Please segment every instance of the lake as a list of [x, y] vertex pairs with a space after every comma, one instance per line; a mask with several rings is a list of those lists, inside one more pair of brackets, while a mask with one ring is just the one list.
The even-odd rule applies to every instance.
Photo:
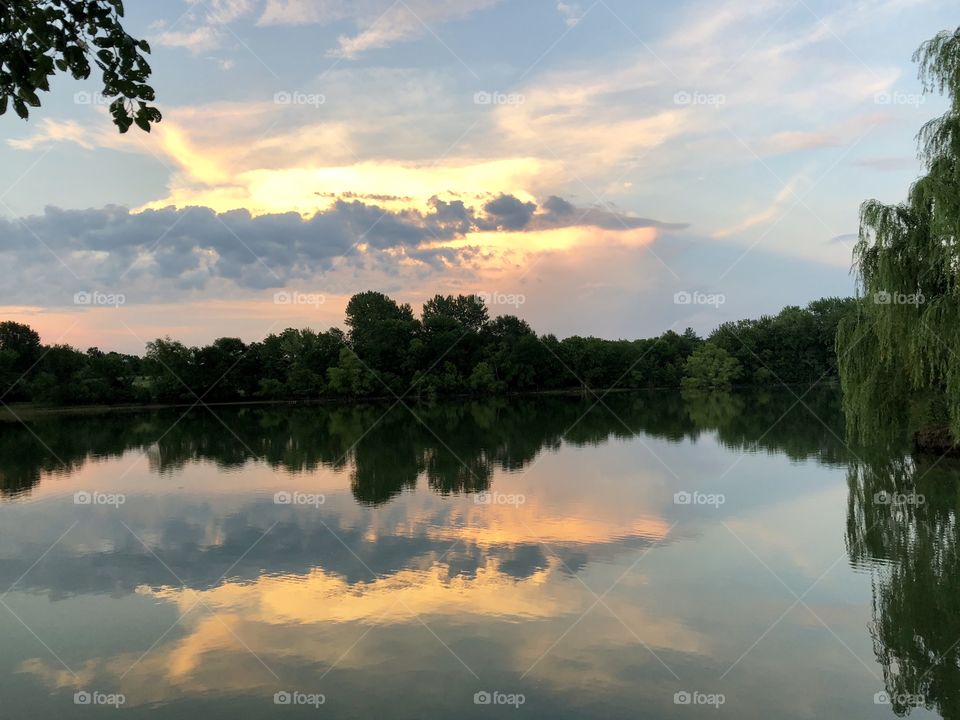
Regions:
[[86, 718], [120, 709], [124, 717], [549, 718], [821, 718], [960, 717], [959, 472], [955, 462], [847, 447], [838, 391], [828, 388], [698, 397], [671, 392], [444, 402], [265, 407], [223, 407], [47, 416], [0, 427], [0, 717]]

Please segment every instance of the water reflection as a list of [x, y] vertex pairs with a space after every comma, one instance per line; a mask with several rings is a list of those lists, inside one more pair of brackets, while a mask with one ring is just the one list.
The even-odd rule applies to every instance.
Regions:
[[95, 416], [54, 415], [26, 423], [0, 423], [0, 492], [9, 497], [28, 493], [44, 476], [74, 473], [85, 461], [119, 456], [135, 448], [146, 452], [156, 473], [175, 473], [194, 460], [212, 460], [222, 470], [236, 470], [255, 458], [287, 472], [311, 473], [321, 466], [350, 469], [352, 494], [361, 503], [379, 504], [414, 486], [421, 475], [440, 494], [487, 490], [494, 470], [522, 470], [542, 452], [560, 448], [561, 440], [575, 447], [643, 435], [679, 442], [714, 431], [723, 445], [735, 450], [763, 450], [786, 453], [791, 459], [815, 458], [826, 463], [841, 463], [848, 456], [838, 438], [842, 430], [838, 394], [828, 388], [809, 393], [802, 402], [824, 423], [811, 422], [811, 414], [790, 412], [798, 403], [787, 393], [721, 394], [610, 394], [601, 402], [551, 397], [518, 401], [498, 400], [416, 406], [366, 405], [230, 409], [222, 407], [186, 412], [174, 409], [144, 413], [120, 412]]
[[946, 458], [898, 458], [853, 464], [849, 472], [849, 501], [847, 539], [851, 560], [869, 569], [873, 580], [873, 620], [871, 631], [876, 657], [883, 670], [886, 690], [896, 714], [905, 715], [916, 705], [934, 708], [945, 718], [960, 718], [960, 571], [958, 511], [960, 507], [960, 463]]
[[[480, 689], [524, 692], [529, 700], [516, 717], [685, 717], [691, 709], [673, 705], [674, 692], [687, 689], [727, 693], [719, 717], [810, 717], [824, 708], [844, 717], [889, 717], [890, 707], [872, 702], [883, 679], [899, 713], [906, 694], [920, 694], [945, 717], [955, 717], [957, 616], [951, 581], [956, 569], [956, 468], [899, 459], [860, 464], [865, 451], [845, 447], [838, 394], [822, 387], [801, 398], [786, 392], [739, 394], [611, 394], [602, 401], [561, 397], [411, 406], [374, 405], [173, 410], [40, 419], [0, 427], [0, 588], [12, 587], [0, 610], [0, 677], [11, 678], [3, 697], [13, 716], [69, 716], [71, 692], [84, 687], [125, 693], [129, 712], [273, 717], [272, 693], [286, 689], [326, 692], [328, 713], [337, 716], [490, 716], [470, 699]], [[828, 627], [784, 613], [793, 601], [765, 566], [797, 590], [818, 585], [806, 600]], [[125, 494], [120, 508], [74, 505], [73, 492], [94, 489]], [[723, 493], [726, 503], [713, 507], [676, 505], [675, 492]], [[323, 494], [319, 506], [277, 505], [272, 496], [280, 490]], [[876, 493], [906, 494], [916, 482], [927, 499], [924, 505], [883, 504]], [[858, 572], [823, 573], [845, 551]], [[522, 504], [478, 502], [483, 492], [523, 498]], [[813, 693], [796, 682], [829, 669]], [[872, 615], [872, 638], [862, 631]]]

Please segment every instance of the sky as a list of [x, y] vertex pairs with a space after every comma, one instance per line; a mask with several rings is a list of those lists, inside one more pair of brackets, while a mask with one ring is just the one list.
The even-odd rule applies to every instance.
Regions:
[[152, 83], [164, 118], [151, 134], [115, 131], [97, 81], [57, 77], [26, 123], [10, 112], [0, 118], [0, 297], [0, 316], [31, 324], [47, 342], [142, 353], [146, 341], [168, 335], [194, 345], [229, 335], [253, 341], [284, 328], [341, 326], [346, 302], [355, 291], [379, 290], [418, 309], [433, 294], [480, 293], [494, 314], [519, 314], [541, 333], [633, 339], [689, 327], [705, 334], [723, 321], [769, 314], [822, 297], [855, 292], [850, 268], [860, 203], [869, 198], [899, 202], [922, 169], [914, 149], [917, 129], [946, 108], [942, 97], [923, 95], [910, 55], [923, 40], [957, 23], [950, 2], [939, 0], [718, 0], [698, 1], [582, 0], [127, 0], [125, 26], [151, 43]]

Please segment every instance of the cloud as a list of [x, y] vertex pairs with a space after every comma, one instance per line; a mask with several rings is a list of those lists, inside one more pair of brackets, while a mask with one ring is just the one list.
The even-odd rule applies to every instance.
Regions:
[[892, 157], [883, 157], [865, 158], [852, 162], [853, 165], [881, 172], [899, 172], [905, 170], [914, 170], [918, 172], [921, 170], [921, 163], [915, 156], [894, 156]]
[[[306, 217], [294, 212], [254, 215], [243, 209], [218, 213], [209, 207], [163, 208], [134, 213], [125, 207], [109, 206], [100, 209], [68, 210], [48, 206], [42, 215], [0, 221], [0, 260], [44, 281], [27, 285], [12, 276], [0, 281], [0, 304], [71, 305], [74, 292], [98, 290], [126, 294], [130, 303], [194, 297], [199, 293], [236, 295], [318, 278], [336, 267], [343, 277], [397, 277], [408, 272], [423, 277], [458, 267], [467, 274], [484, 264], [496, 266], [505, 252], [538, 252], [548, 248], [565, 248], [603, 230], [616, 233], [671, 226], [604, 210], [577, 208], [559, 198], [551, 198], [543, 207], [505, 193], [473, 206], [459, 200], [432, 199], [428, 210], [409, 208], [394, 210], [358, 200], [336, 200], [330, 207]], [[505, 246], [495, 239], [500, 233], [511, 237]], [[37, 290], [42, 286], [59, 288], [54, 292]]]
[[91, 151], [96, 145], [85, 128], [75, 121], [58, 121], [43, 117], [38, 124], [39, 129], [32, 135], [25, 138], [13, 138], [8, 140], [8, 144], [12, 147], [19, 150], [32, 150], [60, 142], [71, 142]]
[[799, 130], [781, 131], [761, 140], [757, 145], [758, 152], [764, 155], [777, 155], [831, 147], [851, 147], [867, 136], [874, 128], [891, 122], [890, 116], [875, 113], [856, 116], [828, 128], [808, 131]]
[[294, 25], [315, 24], [326, 25], [351, 19], [360, 31], [353, 35], [340, 35], [337, 47], [328, 53], [336, 57], [353, 58], [370, 50], [388, 47], [396, 43], [436, 34], [440, 26], [448, 22], [460, 19], [497, 4], [500, 0], [407, 0], [402, 3], [388, 0], [268, 0], [258, 21], [260, 25]]
[[153, 39], [154, 43], [161, 46], [187, 49], [195, 53], [205, 52], [219, 47], [221, 40], [221, 33], [213, 26], [203, 26], [187, 31], [166, 31], [155, 35]]
[[859, 238], [858, 233], [845, 233], [831, 237], [828, 241], [829, 244], [837, 244], [847, 246], [851, 246], [857, 242]]
[[[140, 165], [155, 170], [154, 157], [169, 169], [166, 188], [122, 197], [145, 208], [201, 206], [220, 213], [243, 207], [255, 216], [293, 211], [309, 216], [332, 207], [336, 200], [358, 200], [392, 212], [446, 213], [461, 233], [475, 233], [477, 220], [493, 223], [502, 231], [562, 229], [562, 206], [553, 214], [546, 200], [532, 213], [526, 206], [553, 193], [576, 199], [585, 223], [613, 230], [661, 224], [609, 211], [609, 199], [631, 208], [651, 197], [663, 215], [683, 216], [694, 206], [704, 234], [724, 234], [772, 220], [778, 207], [753, 207], [742, 198], [771, 193], [767, 157], [777, 156], [776, 172], [786, 179], [803, 168], [813, 179], [832, 170], [831, 162], [894, 110], [873, 104], [875, 93], [889, 90], [900, 69], [859, 62], [840, 42], [854, 49], [884, 22], [876, 13], [891, 13], [910, 2], [865, 0], [854, 8], [838, 7], [819, 19], [784, 0], [694, 2], [657, 25], [667, 30], [649, 37], [646, 46], [611, 47], [611, 54], [555, 64], [553, 54], [520, 78], [512, 71], [483, 87], [464, 88], [461, 68], [343, 64], [311, 82], [309, 68], [287, 87], [245, 88], [262, 96], [190, 107], [164, 107], [164, 120], [148, 138], [116, 135], [106, 117], [86, 126], [73, 121], [29, 126], [29, 136], [7, 142], [18, 149], [37, 150], [55, 142], [140, 154]], [[220, 32], [218, 21], [241, 17], [264, 25], [321, 25], [345, 31], [336, 52], [351, 54], [429, 34], [443, 24], [493, 6], [493, 0], [470, 2], [408, 0], [391, 8], [390, 0], [240, 0], [196, 6], [182, 24], [158, 31], [189, 33], [193, 22]], [[769, 242], [785, 255], [815, 257], [822, 247], [803, 242], [803, 225], [784, 222]], [[277, 105], [273, 92], [294, 89], [325, 94], [323, 106]], [[519, 94], [521, 104], [477, 106], [470, 99], [479, 88]], [[722, 105], [682, 104], [674, 100], [679, 90], [724, 96]], [[504, 193], [519, 204], [501, 218], [478, 208]], [[851, 200], [836, 196], [809, 198], [824, 218], [839, 215], [838, 204]], [[417, 263], [451, 263], [448, 250], [418, 248]], [[573, 2], [546, 7], [547, 20], [560, 25], [555, 12], [577, 15]], [[591, 22], [583, 22], [570, 35], [602, 31]], [[505, 56], [496, 60], [512, 70], [518, 58]], [[601, 4], [590, 13], [609, 13]]]
[[491, 219], [493, 226], [499, 229], [512, 230], [517, 230], [525, 228], [529, 224], [537, 205], [531, 202], [522, 202], [515, 197], [502, 194], [484, 205], [484, 210]]
[[575, 27], [583, 18], [585, 13], [580, 5], [575, 3], [558, 2], [557, 9], [564, 21], [565, 25], [569, 28]]
[[[361, 15], [367, 16], [375, 12], [380, 3], [376, 0], [356, 0], [352, 3], [348, 0], [266, 0], [265, 6], [257, 24], [262, 26], [319, 24], [326, 25]], [[387, 7], [383, 6], [381, 12]]]
[[781, 215], [785, 204], [792, 199], [795, 204], [803, 199], [797, 195], [797, 188], [803, 178], [799, 175], [790, 179], [778, 192], [771, 203], [763, 210], [751, 214], [742, 220], [731, 226], [719, 229], [714, 234], [717, 238], [722, 238], [737, 235], [756, 226], [767, 223]]
[[619, 213], [607, 208], [595, 206], [584, 208], [578, 208], [562, 198], [552, 195], [543, 204], [544, 213], [534, 216], [530, 229], [543, 229], [565, 227], [572, 225], [593, 227], [608, 230], [629, 230], [641, 228], [654, 228], [662, 230], [682, 230], [688, 227], [688, 223], [671, 223]]
[[165, 21], [155, 22], [150, 28], [153, 32], [151, 38], [154, 43], [161, 46], [186, 49], [196, 54], [220, 47], [225, 37], [229, 36], [226, 25], [251, 13], [258, 6], [258, 0], [186, 0], [189, 7], [173, 24], [168, 26]]
[[208, 17], [215, 22], [224, 23], [229, 23], [251, 13], [259, 5], [258, 0], [188, 0], [191, 4], [205, 9]]

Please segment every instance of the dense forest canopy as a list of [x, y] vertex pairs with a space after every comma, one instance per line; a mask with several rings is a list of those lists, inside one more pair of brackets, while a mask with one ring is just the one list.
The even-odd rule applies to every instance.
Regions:
[[775, 316], [724, 323], [704, 340], [690, 329], [640, 340], [613, 340], [575, 336], [561, 340], [552, 335], [539, 335], [523, 319], [506, 314], [491, 319], [482, 299], [476, 296], [436, 296], [425, 303], [418, 319], [410, 306], [373, 291], [353, 295], [346, 308], [345, 332], [337, 328], [320, 331], [290, 328], [249, 344], [237, 338], [220, 338], [203, 347], [190, 347], [168, 337], [149, 341], [143, 357], [89, 348], [86, 353], [66, 345], [44, 346], [35, 330], [16, 322], [0, 322], [0, 402], [33, 401], [51, 404], [180, 403], [404, 395], [490, 394], [582, 388], [617, 389], [668, 387], [713, 388], [741, 384], [813, 383], [836, 378], [834, 338], [839, 320], [854, 309], [851, 299], [826, 298], [802, 307], [787, 307]]

